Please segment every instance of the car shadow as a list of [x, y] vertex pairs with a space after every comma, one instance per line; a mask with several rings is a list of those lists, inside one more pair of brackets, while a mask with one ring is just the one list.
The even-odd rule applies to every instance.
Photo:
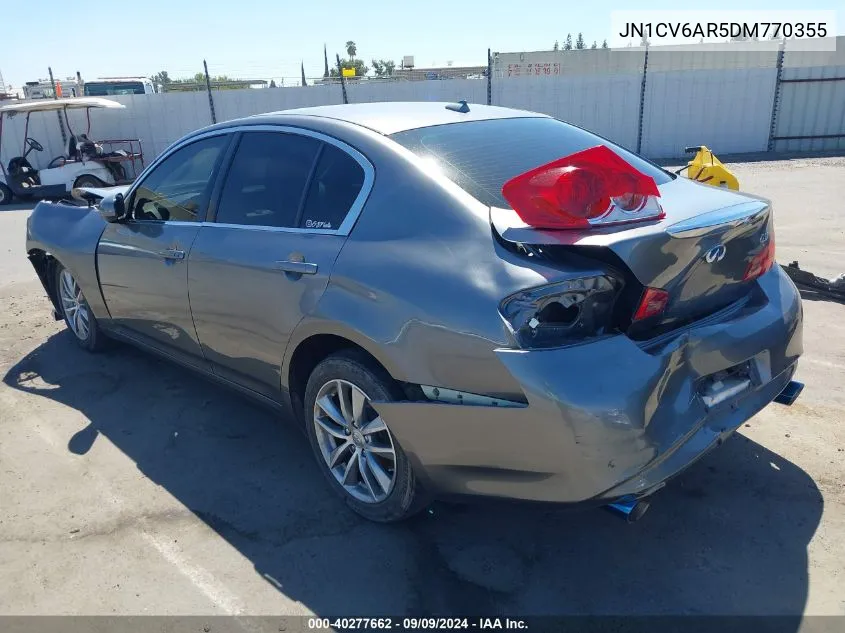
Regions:
[[355, 614], [378, 615], [483, 614], [536, 615], [559, 614], [762, 614], [791, 616], [797, 629], [808, 591], [807, 546], [820, 521], [824, 501], [812, 479], [795, 465], [740, 434], [698, 463], [654, 497], [651, 511], [633, 526], [600, 509], [570, 510], [544, 505], [504, 503], [435, 504], [418, 517], [400, 525], [375, 525], [360, 519], [332, 495], [313, 458], [304, 435], [291, 424], [277, 424], [276, 415], [177, 367], [123, 345], [99, 356], [80, 352], [67, 331], [54, 335], [10, 369], [3, 380], [10, 387], [78, 409], [90, 422], [67, 440], [68, 451], [83, 456], [101, 434], [126, 454], [148, 478], [165, 489], [254, 565], [255, 571], [285, 595], [320, 615]]

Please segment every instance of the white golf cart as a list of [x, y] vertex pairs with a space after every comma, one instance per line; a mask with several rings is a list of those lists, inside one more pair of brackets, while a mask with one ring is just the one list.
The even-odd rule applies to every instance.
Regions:
[[[125, 108], [122, 104], [109, 99], [94, 97], [77, 98], [17, 103], [0, 106], [0, 150], [2, 150], [3, 120], [21, 114], [25, 114], [24, 146], [21, 150], [21, 154], [10, 159], [6, 165], [0, 157], [0, 205], [7, 204], [15, 197], [24, 198], [63, 198], [69, 196], [74, 187], [99, 187], [125, 184], [132, 181], [143, 168], [143, 153], [139, 139], [118, 139], [95, 141], [89, 139], [91, 125], [90, 110], [100, 108]], [[30, 116], [33, 112], [59, 112], [63, 115], [68, 134], [66, 152], [51, 159], [44, 168], [35, 169], [28, 159], [30, 152], [44, 152], [43, 144], [28, 136]], [[67, 111], [84, 109], [86, 113], [87, 129], [85, 133], [74, 134]]]

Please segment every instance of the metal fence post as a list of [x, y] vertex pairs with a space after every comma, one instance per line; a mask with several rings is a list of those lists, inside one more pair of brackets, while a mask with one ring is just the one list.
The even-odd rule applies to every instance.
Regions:
[[214, 103], [211, 89], [210, 78], [208, 71], [207, 64], [206, 60], [203, 60], [204, 69], [207, 91], [212, 122], [213, 124], [217, 123]]
[[645, 99], [647, 80], [648, 57], [649, 51], [648, 44], [645, 48], [643, 70], [640, 95], [638, 121], [638, 127], [636, 153], [638, 154], [641, 152], [642, 144], [642, 137], [644, 114]]
[[343, 102], [344, 104], [348, 104], [348, 97], [347, 93], [345, 80], [343, 74], [343, 70], [340, 59], [339, 54], [336, 54], [337, 64], [342, 90]]
[[[63, 145], [66, 149], [68, 140], [64, 124], [62, 117], [61, 110], [56, 111], [60, 129], [63, 142]], [[51, 67], [47, 67], [55, 101], [56, 99], [57, 101], [59, 97], [56, 90], [56, 85]]]
[[492, 59], [491, 50], [492, 49], [488, 48], [487, 78], [487, 105], [492, 105]]
[[770, 130], [767, 145], [767, 151], [772, 152], [774, 148], [778, 109], [780, 95], [783, 63], [785, 44], [785, 39], [779, 44], [776, 66], [776, 79], [770, 121]]

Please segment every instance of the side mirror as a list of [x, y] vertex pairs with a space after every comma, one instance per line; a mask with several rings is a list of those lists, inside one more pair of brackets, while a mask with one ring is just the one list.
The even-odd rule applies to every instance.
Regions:
[[126, 210], [124, 197], [123, 193], [115, 193], [117, 194], [108, 195], [101, 199], [97, 206], [97, 208], [101, 216], [106, 222], [113, 223], [122, 221], [126, 215]]

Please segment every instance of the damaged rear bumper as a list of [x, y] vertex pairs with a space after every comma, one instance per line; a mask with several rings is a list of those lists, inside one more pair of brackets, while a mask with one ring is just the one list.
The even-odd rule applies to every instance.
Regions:
[[[648, 495], [719, 443], [773, 400], [792, 379], [802, 348], [802, 309], [796, 288], [778, 266], [759, 279], [760, 295], [741, 306], [661, 340], [642, 344], [620, 335], [566, 348], [542, 350], [496, 350], [497, 356], [522, 386], [528, 405], [514, 408], [422, 402], [373, 403], [412, 461], [423, 482], [437, 494], [477, 495], [571, 503]], [[714, 383], [727, 374], [739, 375], [748, 385], [721, 400], [712, 398]]]

